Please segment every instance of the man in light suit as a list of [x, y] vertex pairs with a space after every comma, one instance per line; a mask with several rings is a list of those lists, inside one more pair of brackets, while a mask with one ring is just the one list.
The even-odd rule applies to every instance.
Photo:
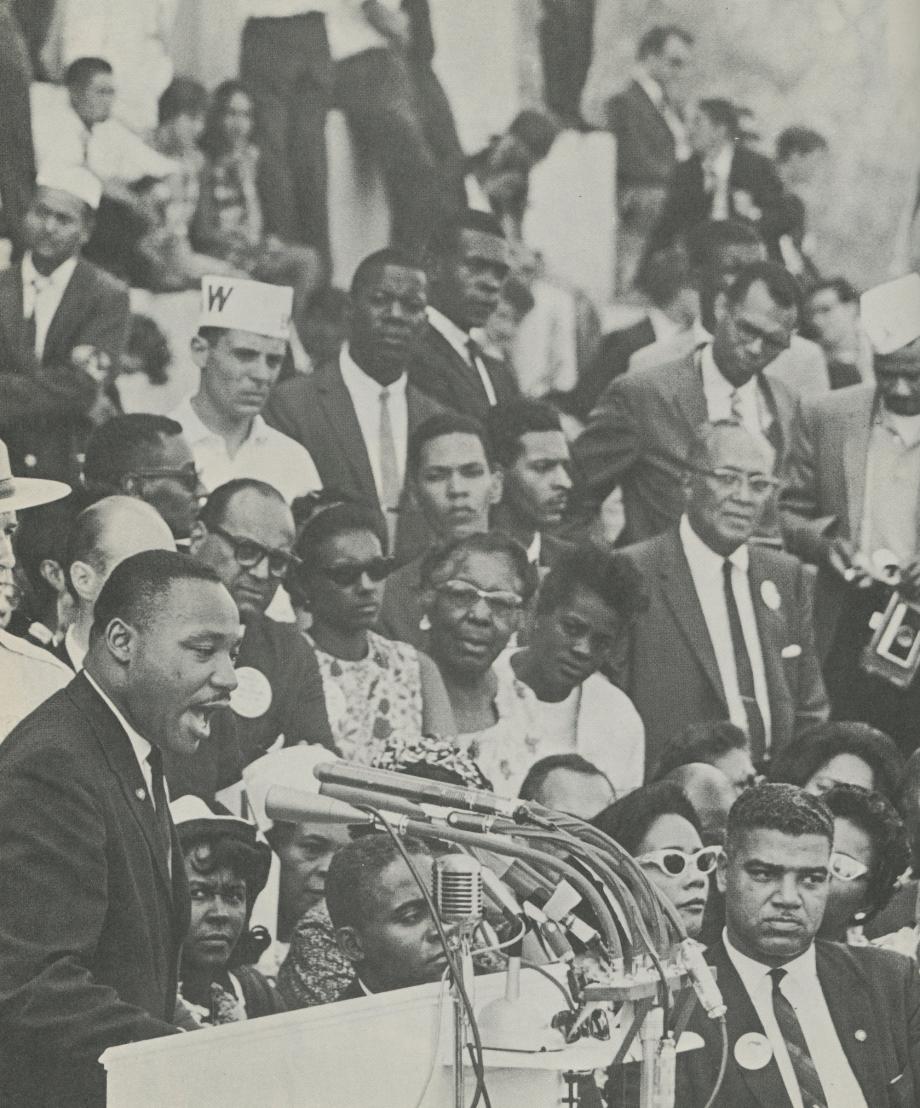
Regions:
[[[781, 475], [799, 402], [780, 382], [767, 378], [763, 371], [789, 344], [799, 317], [799, 290], [793, 278], [773, 263], [759, 262], [744, 266], [727, 292], [715, 303], [716, 325], [712, 342], [672, 363], [622, 375], [610, 384], [573, 449], [573, 456], [594, 502], [601, 503], [618, 484], [622, 489], [625, 514], [624, 542], [635, 542], [656, 535], [677, 522], [683, 511], [682, 479], [688, 452], [702, 422], [738, 418], [752, 431], [768, 439], [778, 455], [777, 473]], [[778, 526], [766, 512], [763, 521], [766, 536], [778, 543]]]
[[501, 288], [510, 267], [509, 249], [500, 223], [492, 214], [469, 210], [439, 228], [429, 245], [429, 300], [426, 323], [414, 340], [409, 377], [414, 386], [444, 406], [484, 422], [490, 409], [515, 397], [520, 391], [511, 371], [504, 364], [488, 357], [471, 337], [471, 329], [483, 327], [498, 304]]
[[771, 475], [773, 458], [768, 444], [736, 423], [723, 422], [703, 427], [688, 458], [684, 484], [685, 512], [676, 528], [624, 550], [644, 576], [650, 599], [648, 610], [631, 630], [629, 672], [625, 686], [645, 723], [647, 767], [654, 767], [668, 742], [689, 723], [728, 719], [748, 733], [754, 762], [764, 762], [808, 728], [827, 719], [828, 707], [815, 648], [812, 623], [810, 578], [804, 566], [794, 557], [750, 542], [777, 482]]
[[189, 898], [182, 852], [169, 814], [160, 758], [165, 751], [192, 752], [209, 734], [213, 713], [225, 705], [237, 683], [232, 660], [241, 632], [235, 604], [213, 571], [175, 551], [147, 551], [125, 560], [113, 572], [97, 599], [93, 635], [84, 671], [27, 717], [0, 746], [0, 885], [16, 892], [0, 900], [0, 1098], [5, 1108], [105, 1108], [105, 1074], [97, 1058], [111, 1046], [175, 1033], [179, 949], [189, 923]]
[[706, 954], [726, 1007], [727, 1065], [716, 1100], [709, 1099], [716, 1086], [723, 1046], [718, 1023], [697, 1006], [687, 1028], [703, 1037], [705, 1046], [679, 1055], [676, 1103], [687, 1108], [787, 1108], [818, 1105], [834, 1108], [905, 1108], [916, 1104], [920, 1082], [920, 987], [914, 962], [902, 955], [870, 946], [854, 947], [815, 939], [824, 914], [832, 862], [834, 819], [820, 800], [789, 784], [764, 784], [744, 792], [730, 811], [724, 852], [716, 877], [725, 896], [726, 929]]
[[349, 338], [336, 360], [319, 366], [311, 376], [294, 378], [275, 387], [265, 411], [266, 421], [308, 448], [324, 486], [378, 508], [387, 525], [391, 551], [402, 564], [427, 549], [431, 538], [423, 516], [411, 499], [405, 480], [408, 438], [419, 424], [444, 409], [406, 380], [411, 346], [426, 325], [427, 283], [425, 272], [410, 258], [396, 250], [383, 250], [369, 256], [359, 266], [352, 281]]
[[838, 718], [861, 718], [888, 732], [909, 753], [920, 743], [920, 689], [916, 680], [903, 690], [861, 670], [859, 656], [870, 637], [869, 620], [873, 612], [884, 610], [896, 581], [902, 594], [915, 601], [920, 595], [920, 543], [918, 537], [920, 486], [920, 276], [912, 274], [869, 290], [862, 298], [862, 323], [873, 345], [876, 384], [850, 386], [806, 405], [791, 450], [788, 486], [781, 501], [788, 548], [819, 567], [815, 601], [817, 631], [834, 712]]
[[78, 483], [84, 442], [93, 425], [115, 412], [103, 391], [118, 363], [126, 341], [129, 322], [128, 290], [123, 284], [79, 256], [89, 237], [101, 194], [100, 182], [86, 169], [55, 170], [39, 178], [38, 188], [26, 219], [30, 249], [18, 265], [0, 274], [0, 431], [7, 442], [15, 472]]

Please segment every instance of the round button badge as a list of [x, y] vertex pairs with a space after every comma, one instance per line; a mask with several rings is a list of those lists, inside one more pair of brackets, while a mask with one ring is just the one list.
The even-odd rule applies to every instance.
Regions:
[[734, 1057], [739, 1066], [747, 1070], [758, 1070], [763, 1068], [769, 1063], [773, 1056], [773, 1050], [766, 1036], [760, 1033], [750, 1032], [739, 1037], [734, 1046]]
[[246, 719], [256, 719], [265, 714], [272, 703], [272, 690], [269, 681], [262, 672], [252, 667], [245, 666], [235, 670], [238, 683], [230, 698], [230, 706], [237, 715]]

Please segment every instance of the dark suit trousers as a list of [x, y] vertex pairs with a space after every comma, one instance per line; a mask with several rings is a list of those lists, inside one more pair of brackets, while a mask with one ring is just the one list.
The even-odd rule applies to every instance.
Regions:
[[327, 174], [325, 120], [331, 102], [332, 68], [323, 14], [311, 13], [284, 18], [249, 19], [243, 30], [240, 64], [241, 78], [253, 96], [258, 120], [261, 157], [259, 188], [267, 231], [293, 242], [312, 245], [328, 259]]

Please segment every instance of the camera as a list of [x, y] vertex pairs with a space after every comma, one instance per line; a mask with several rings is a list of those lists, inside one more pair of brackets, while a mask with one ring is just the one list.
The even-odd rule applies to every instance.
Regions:
[[876, 676], [901, 689], [907, 688], [912, 682], [920, 666], [920, 607], [904, 599], [896, 590], [891, 596], [884, 612], [875, 612], [870, 620], [873, 636], [861, 654], [861, 665], [865, 672]]

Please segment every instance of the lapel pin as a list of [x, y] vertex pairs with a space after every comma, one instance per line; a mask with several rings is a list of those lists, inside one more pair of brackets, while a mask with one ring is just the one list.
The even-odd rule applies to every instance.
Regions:
[[855, 1030], [854, 1037], [857, 1041], [861, 1043], [866, 1041], [868, 1037], [866, 1031], [860, 1028]]
[[765, 605], [772, 611], [777, 611], [781, 606], [781, 598], [777, 587], [772, 580], [768, 579], [762, 582], [760, 588], [761, 597]]
[[135, 795], [138, 800], [142, 801], [146, 799], [146, 791], [142, 788], [137, 788], [135, 791]]
[[758, 1070], [764, 1068], [771, 1060], [773, 1056], [773, 1050], [768, 1040], [764, 1034], [755, 1032], [748, 1032], [738, 1038], [734, 1047], [734, 1057], [739, 1066], [746, 1070]]

